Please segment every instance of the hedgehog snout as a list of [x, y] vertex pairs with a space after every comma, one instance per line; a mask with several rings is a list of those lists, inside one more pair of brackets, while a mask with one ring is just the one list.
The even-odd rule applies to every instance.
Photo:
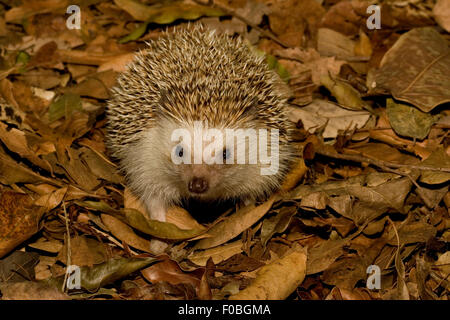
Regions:
[[190, 192], [201, 194], [201, 193], [205, 193], [208, 189], [209, 188], [208, 181], [205, 179], [201, 177], [195, 177], [191, 179], [188, 184], [188, 188]]

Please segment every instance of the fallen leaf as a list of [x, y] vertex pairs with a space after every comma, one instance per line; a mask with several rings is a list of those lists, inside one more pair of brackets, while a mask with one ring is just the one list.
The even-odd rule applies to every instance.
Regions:
[[67, 257], [68, 253], [68, 249], [70, 249], [70, 262], [72, 265], [83, 266], [91, 266], [102, 263], [107, 260], [108, 257], [105, 245], [95, 239], [89, 238], [82, 236], [75, 236], [70, 239], [70, 248], [67, 242], [64, 245], [64, 246], [58, 255], [58, 259], [65, 264], [68, 264]]
[[354, 110], [370, 109], [367, 103], [361, 99], [361, 94], [354, 88], [349, 84], [338, 79], [332, 79], [329, 75], [325, 75], [321, 77], [321, 84], [326, 87], [337, 100], [339, 104], [346, 108]]
[[144, 278], [153, 283], [164, 281], [168, 282], [175, 285], [182, 283], [189, 284], [196, 288], [200, 285], [200, 277], [192, 273], [188, 273], [183, 271], [178, 265], [175, 261], [166, 259], [166, 260], [157, 263], [145, 269], [141, 270], [141, 272]]
[[223, 16], [224, 14], [221, 10], [209, 7], [183, 3], [182, 2], [178, 3], [148, 6], [133, 0], [114, 0], [117, 6], [128, 12], [134, 18], [139, 21], [145, 21], [150, 23], [169, 24], [178, 19], [189, 20], [194, 20], [202, 16]]
[[[440, 168], [450, 168], [450, 157], [444, 150], [442, 146], [438, 147], [429, 157], [420, 163], [420, 165], [433, 167], [437, 169]], [[420, 181], [425, 183], [432, 184], [439, 184], [447, 182], [450, 178], [450, 173], [448, 172], [435, 171], [423, 170], [420, 177]]]
[[440, 26], [448, 32], [450, 32], [450, 6], [448, 1], [446, 0], [437, 0], [437, 1], [433, 8], [433, 14], [436, 21]]
[[297, 247], [290, 250], [286, 255], [279, 259], [274, 261], [258, 270], [257, 276], [248, 287], [236, 294], [231, 296], [229, 300], [278, 300], [287, 298], [302, 282], [306, 275], [306, 250], [302, 248]]
[[218, 223], [208, 230], [208, 233], [211, 237], [199, 241], [195, 246], [196, 249], [205, 249], [217, 246], [224, 243], [229, 240], [232, 239], [250, 227], [266, 214], [270, 209], [277, 198], [277, 195], [274, 195], [264, 203], [256, 207], [252, 205], [244, 207], [229, 217]]
[[70, 300], [71, 298], [66, 294], [59, 291], [56, 287], [50, 286], [40, 282], [24, 281], [25, 282], [9, 283], [0, 283], [0, 290], [2, 293], [2, 299], [5, 300]]
[[[155, 258], [119, 258], [117, 259], [110, 259], [100, 264], [91, 267], [85, 266], [80, 268], [80, 276], [81, 282], [80, 284], [83, 289], [93, 292], [106, 285], [114, 282], [132, 273], [148, 266], [159, 260]], [[40, 281], [41, 282], [61, 289], [64, 281], [64, 275], [61, 276]]]
[[29, 238], [39, 230], [39, 222], [41, 217], [44, 212], [37, 207], [33, 205], [33, 199], [28, 195], [10, 191], [2, 191], [0, 195], [0, 257], [4, 256], [12, 250], [18, 245]]
[[395, 132], [399, 135], [422, 140], [428, 136], [431, 128], [435, 121], [435, 117], [427, 113], [421, 111], [410, 105], [395, 103], [393, 99], [387, 99], [387, 113], [391, 125]]
[[143, 238], [137, 235], [129, 226], [117, 219], [112, 216], [105, 214], [101, 214], [102, 221], [107, 227], [112, 234], [120, 240], [133, 247], [142, 251], [151, 253], [150, 248], [150, 241]]
[[0, 259], [0, 284], [8, 282], [18, 282], [31, 279], [34, 279], [35, 274], [34, 267], [38, 263], [39, 259], [39, 255], [33, 252], [29, 252], [15, 251], [3, 259]]
[[361, 128], [366, 124], [370, 117], [370, 113], [362, 110], [347, 110], [333, 103], [323, 100], [315, 100], [310, 104], [302, 108], [294, 107], [290, 107], [290, 120], [296, 123], [301, 120], [305, 129], [311, 133], [317, 132], [319, 130], [323, 130], [322, 135], [325, 138], [336, 138], [340, 132], [350, 131], [356, 128]]
[[429, 112], [439, 105], [450, 101], [450, 80], [448, 76], [450, 72], [450, 50], [444, 38], [436, 31], [432, 28], [428, 27], [426, 28], [416, 28], [402, 35], [384, 56], [380, 64], [380, 69], [378, 69], [372, 77], [368, 77], [367, 87], [371, 90], [380, 88], [392, 93], [395, 99], [409, 103], [417, 107], [424, 112]]
[[213, 259], [214, 264], [218, 264], [234, 255], [242, 252], [242, 245], [243, 247], [242, 239], [234, 242], [220, 246], [205, 250], [201, 250], [195, 251], [188, 256], [188, 259], [194, 263], [200, 266], [205, 266], [209, 258]]

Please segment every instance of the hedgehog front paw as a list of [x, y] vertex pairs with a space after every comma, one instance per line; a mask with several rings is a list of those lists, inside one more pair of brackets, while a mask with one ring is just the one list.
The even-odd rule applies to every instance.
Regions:
[[155, 198], [157, 199], [151, 199], [151, 200], [147, 202], [147, 207], [149, 214], [150, 219], [166, 222], [166, 219], [167, 207], [164, 202], [159, 199]]

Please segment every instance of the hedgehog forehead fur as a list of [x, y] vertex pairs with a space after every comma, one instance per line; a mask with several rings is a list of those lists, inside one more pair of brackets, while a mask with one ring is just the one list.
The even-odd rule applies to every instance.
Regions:
[[[119, 77], [117, 86], [112, 89], [112, 97], [109, 101], [107, 111], [108, 125], [107, 145], [113, 156], [119, 159], [121, 167], [131, 183], [131, 187], [145, 198], [153, 196], [158, 188], [160, 196], [176, 198], [183, 196], [180, 190], [175, 191], [173, 187], [178, 179], [165, 149], [172, 148], [160, 141], [167, 138], [169, 127], [190, 127], [196, 121], [203, 121], [211, 128], [254, 128], [279, 129], [280, 139], [280, 175], [275, 177], [256, 177], [249, 179], [254, 188], [264, 184], [259, 193], [268, 191], [279, 185], [280, 176], [285, 173], [292, 150], [288, 145], [290, 129], [286, 115], [286, 107], [289, 90], [276, 73], [268, 68], [263, 56], [255, 52], [240, 38], [232, 38], [227, 35], [218, 35], [213, 31], [200, 26], [167, 34], [157, 40], [149, 42], [147, 48], [137, 53], [135, 59]], [[227, 173], [220, 177], [226, 182], [224, 188], [240, 191], [246, 185], [251, 188], [250, 184], [243, 181], [226, 181]], [[143, 152], [150, 145], [153, 151]], [[155, 183], [146, 182], [147, 178]], [[255, 184], [255, 178], [260, 182]]]

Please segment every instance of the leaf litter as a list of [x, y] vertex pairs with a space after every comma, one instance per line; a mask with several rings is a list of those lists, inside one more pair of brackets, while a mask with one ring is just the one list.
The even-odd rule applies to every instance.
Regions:
[[[368, 30], [366, 25], [368, 1], [321, 1], [170, 1], [159, 3], [130, 0], [77, 1], [83, 12], [82, 29], [70, 30], [65, 27], [67, 1], [36, 1], [0, 3], [0, 290], [3, 299], [191, 299], [449, 299], [450, 194], [448, 188], [450, 173], [449, 126], [449, 34], [445, 1], [383, 2], [382, 30]], [[196, 209], [172, 207], [165, 222], [147, 220], [143, 205], [126, 187], [114, 161], [110, 159], [105, 146], [105, 102], [119, 72], [123, 71], [137, 50], [145, 48], [145, 41], [158, 38], [165, 30], [176, 32], [187, 23], [204, 23], [218, 31], [243, 36], [291, 88], [290, 121], [294, 122], [298, 161], [279, 192], [263, 202], [207, 210], [211, 218], [206, 222], [194, 218]], [[367, 267], [376, 264], [382, 271], [381, 289], [367, 289]], [[81, 289], [69, 289], [66, 284], [68, 265], [79, 265], [81, 274]]]

